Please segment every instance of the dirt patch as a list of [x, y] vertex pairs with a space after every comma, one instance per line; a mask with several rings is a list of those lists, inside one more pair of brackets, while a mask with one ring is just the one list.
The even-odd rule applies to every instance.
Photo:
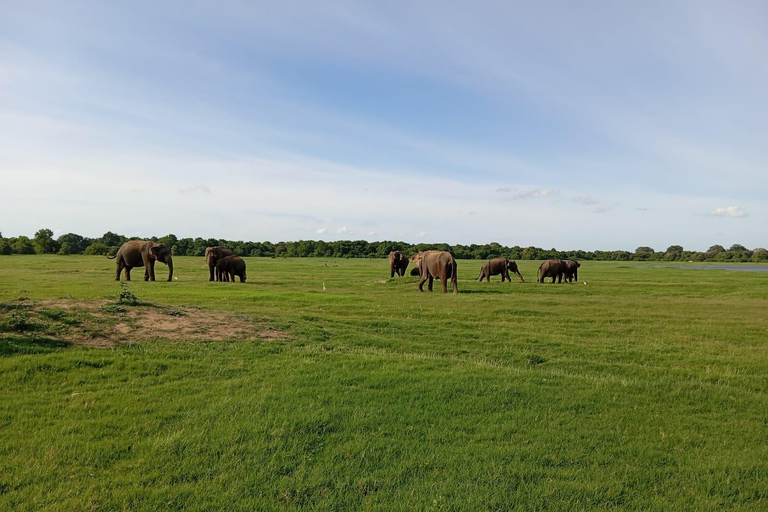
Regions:
[[0, 332], [11, 332], [17, 335], [54, 337], [74, 344], [96, 347], [110, 347], [117, 344], [159, 339], [174, 341], [211, 341], [250, 340], [273, 341], [287, 338], [287, 333], [271, 326], [264, 320], [230, 312], [209, 310], [188, 306], [176, 306], [172, 307], [147, 304], [132, 306], [106, 301], [93, 301], [89, 302], [57, 299], [51, 300], [2, 305], [0, 309]]

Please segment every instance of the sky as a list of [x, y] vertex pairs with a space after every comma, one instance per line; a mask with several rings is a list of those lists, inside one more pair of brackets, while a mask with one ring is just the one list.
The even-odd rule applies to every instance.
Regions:
[[109, 230], [129, 236], [176, 236], [265, 241], [365, 239], [457, 244], [488, 243], [574, 250], [633, 250], [639, 246], [704, 250], [714, 244], [768, 247], [768, 3], [763, 1], [525, 2], [336, 2], [196, 2], [0, 1], [0, 231], [4, 236], [33, 235], [40, 228], [97, 237]]

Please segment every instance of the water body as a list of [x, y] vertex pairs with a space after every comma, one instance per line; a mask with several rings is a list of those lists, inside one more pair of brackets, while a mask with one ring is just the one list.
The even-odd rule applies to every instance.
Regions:
[[768, 266], [723, 266], [719, 265], [695, 266], [664, 266], [658, 265], [651, 268], [674, 268], [681, 269], [704, 270], [725, 270], [734, 271], [757, 272], [768, 272]]

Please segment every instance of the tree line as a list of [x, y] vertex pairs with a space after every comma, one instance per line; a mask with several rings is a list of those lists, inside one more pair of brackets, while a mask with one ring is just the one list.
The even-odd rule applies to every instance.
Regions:
[[[173, 255], [192, 256], [203, 256], [207, 246], [226, 246], [241, 256], [264, 257], [322, 257], [345, 258], [384, 258], [394, 249], [409, 255], [419, 251], [431, 249], [449, 251], [458, 259], [472, 259], [483, 260], [494, 257], [505, 257], [522, 260], [565, 259], [615, 261], [670, 261], [759, 262], [768, 261], [768, 250], [761, 248], [749, 249], [736, 243], [728, 249], [720, 245], [714, 245], [704, 252], [684, 250], [682, 246], [674, 245], [663, 251], [656, 251], [650, 247], [638, 247], [634, 252], [624, 251], [563, 251], [533, 247], [506, 247], [494, 242], [481, 245], [415, 244], [393, 241], [370, 242], [363, 240], [326, 241], [304, 240], [289, 242], [258, 242], [195, 238], [178, 238], [172, 234], [161, 237], [150, 237], [151, 240], [163, 243], [171, 249]], [[51, 229], [39, 229], [33, 238], [22, 236], [4, 239], [0, 232], [0, 255], [22, 254], [99, 255], [114, 254], [122, 243], [138, 237], [129, 238], [109, 231], [99, 238], [91, 238], [69, 233], [54, 238]]]

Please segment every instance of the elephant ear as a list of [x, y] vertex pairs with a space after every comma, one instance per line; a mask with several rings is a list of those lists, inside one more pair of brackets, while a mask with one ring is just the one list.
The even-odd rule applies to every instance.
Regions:
[[150, 247], [149, 252], [148, 254], [150, 259], [155, 260], [157, 260], [157, 247], [153, 246], [154, 247]]

